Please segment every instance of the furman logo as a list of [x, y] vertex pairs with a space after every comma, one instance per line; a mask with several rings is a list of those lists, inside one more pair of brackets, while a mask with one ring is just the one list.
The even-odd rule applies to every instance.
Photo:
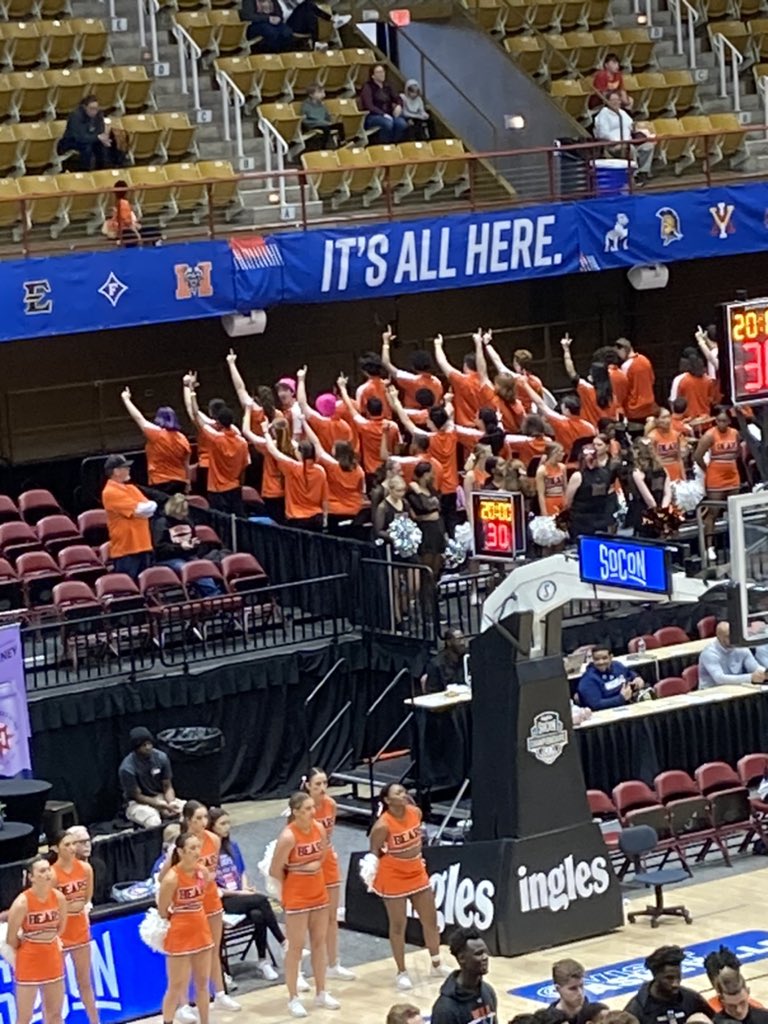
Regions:
[[529, 873], [529, 868], [522, 864], [518, 869], [518, 888], [521, 910], [525, 913], [541, 910], [550, 910], [554, 912], [565, 910], [578, 899], [586, 899], [603, 894], [609, 888], [610, 878], [606, 857], [598, 856], [589, 861], [575, 861], [573, 855], [569, 855], [563, 861], [547, 872], [538, 871]]
[[[474, 927], [481, 931], [487, 930], [492, 925], [495, 914], [495, 885], [491, 880], [484, 879], [477, 882], [461, 875], [461, 864], [456, 862], [443, 871], [433, 873], [430, 877], [430, 882], [435, 895], [438, 928], [442, 932], [447, 926]], [[408, 900], [408, 916], [416, 917], [412, 905]]]

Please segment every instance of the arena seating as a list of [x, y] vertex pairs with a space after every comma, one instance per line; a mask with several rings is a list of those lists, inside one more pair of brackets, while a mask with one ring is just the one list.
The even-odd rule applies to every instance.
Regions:
[[682, 677], [673, 676], [664, 678], [658, 681], [654, 686], [654, 691], [659, 698], [680, 695], [690, 692], [690, 687], [688, 682]]

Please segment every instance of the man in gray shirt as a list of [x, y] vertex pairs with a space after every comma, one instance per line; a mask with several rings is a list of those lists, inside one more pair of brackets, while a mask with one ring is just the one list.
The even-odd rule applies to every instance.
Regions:
[[730, 645], [730, 624], [724, 621], [717, 624], [716, 637], [699, 655], [699, 689], [711, 688], [719, 685], [762, 684], [766, 679], [766, 670], [760, 666], [752, 652], [747, 647], [735, 647]]

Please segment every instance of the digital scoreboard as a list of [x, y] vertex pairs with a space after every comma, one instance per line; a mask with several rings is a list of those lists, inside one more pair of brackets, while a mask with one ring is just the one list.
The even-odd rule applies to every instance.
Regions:
[[474, 530], [474, 556], [497, 559], [510, 559], [525, 553], [527, 540], [525, 524], [524, 503], [522, 494], [515, 492], [489, 491], [472, 492], [472, 506]]
[[725, 304], [723, 308], [725, 351], [721, 353], [724, 373], [723, 380], [729, 382], [731, 400], [736, 406], [768, 403], [768, 298], [741, 300]]

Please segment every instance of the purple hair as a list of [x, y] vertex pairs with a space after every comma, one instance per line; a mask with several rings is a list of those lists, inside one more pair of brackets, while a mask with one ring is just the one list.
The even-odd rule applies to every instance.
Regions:
[[181, 429], [177, 416], [173, 408], [169, 406], [162, 406], [157, 409], [154, 420], [155, 425], [163, 429], [174, 431], [180, 431]]

